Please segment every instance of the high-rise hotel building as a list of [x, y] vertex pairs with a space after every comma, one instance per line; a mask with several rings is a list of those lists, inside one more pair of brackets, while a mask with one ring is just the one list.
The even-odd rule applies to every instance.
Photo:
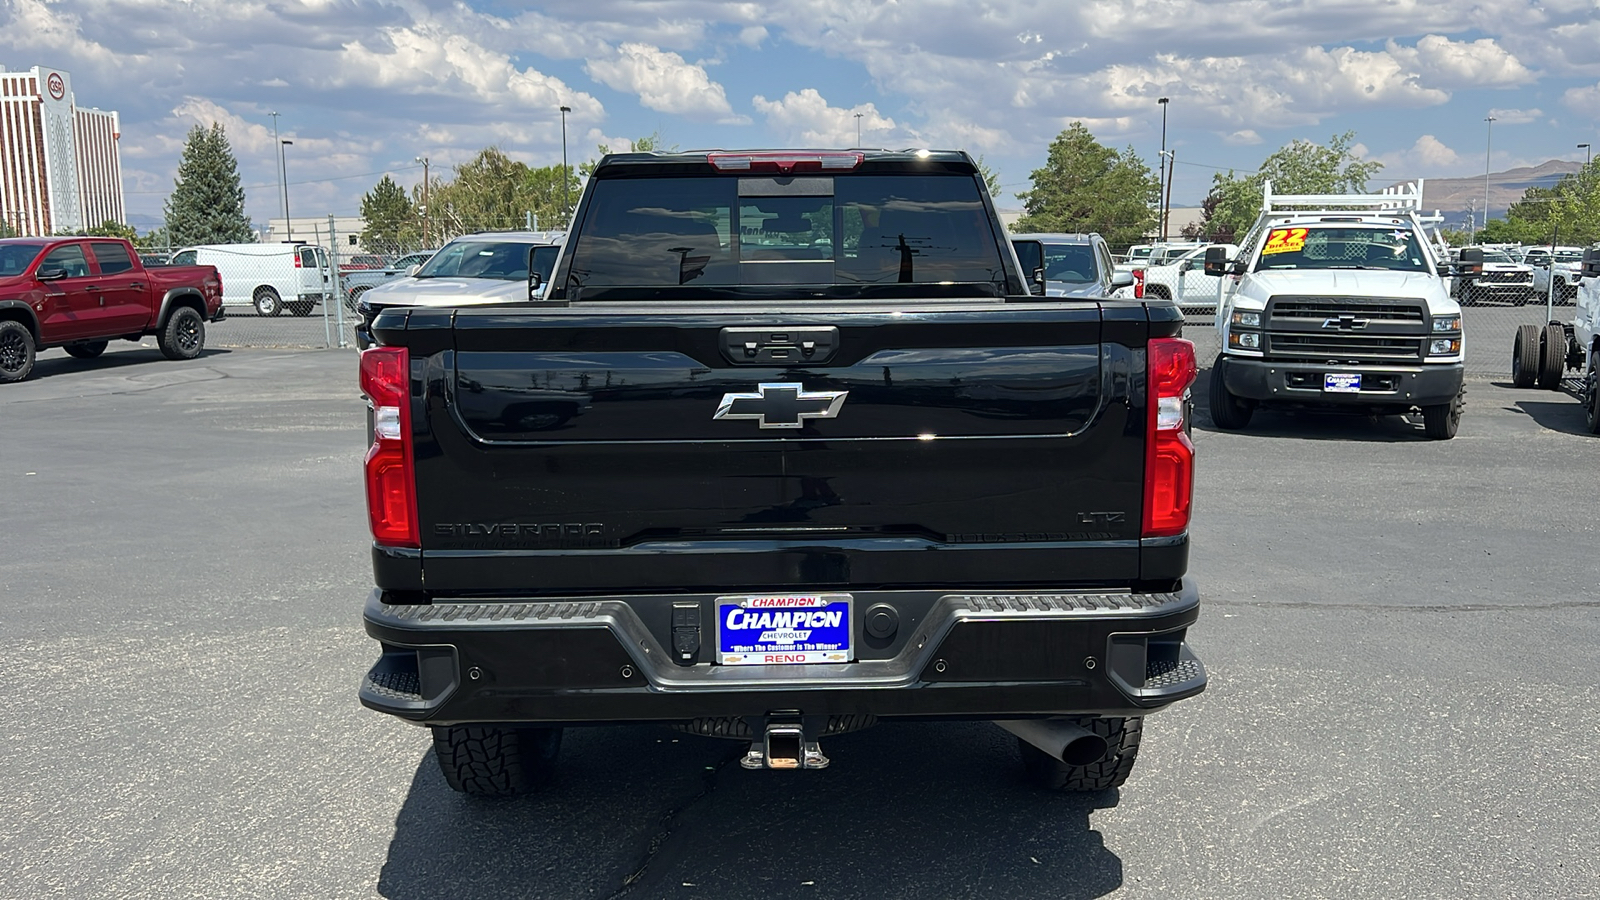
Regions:
[[118, 113], [76, 107], [68, 72], [38, 67], [25, 72], [9, 72], [0, 66], [0, 218], [17, 234], [31, 236], [95, 227], [109, 220], [121, 223], [126, 221], [118, 143], [120, 129]]

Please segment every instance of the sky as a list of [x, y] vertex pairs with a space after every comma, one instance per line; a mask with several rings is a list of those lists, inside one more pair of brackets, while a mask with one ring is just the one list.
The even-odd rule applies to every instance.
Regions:
[[573, 165], [652, 133], [680, 149], [857, 146], [868, 147], [962, 149], [984, 157], [1003, 182], [1000, 208], [1017, 208], [1054, 135], [1080, 120], [1106, 145], [1133, 148], [1153, 169], [1162, 143], [1161, 97], [1167, 97], [1166, 144], [1174, 153], [1173, 204], [1198, 205], [1216, 171], [1248, 171], [1285, 142], [1355, 131], [1358, 152], [1385, 165], [1378, 181], [1470, 175], [1556, 159], [1583, 161], [1580, 143], [1600, 141], [1600, 0], [1016, 0], [781, 0], [554, 0], [533, 4], [477, 0], [0, 0], [0, 64], [13, 71], [40, 65], [69, 71], [78, 105], [118, 110], [129, 218], [143, 227], [159, 223], [186, 132], [196, 124], [223, 123], [239, 162], [250, 217], [259, 223], [281, 214], [271, 112], [288, 147], [285, 165], [294, 215], [357, 215], [361, 197], [386, 171], [404, 185], [420, 182], [424, 155], [440, 174], [492, 144], [532, 166], [561, 163], [565, 104], [567, 153]]

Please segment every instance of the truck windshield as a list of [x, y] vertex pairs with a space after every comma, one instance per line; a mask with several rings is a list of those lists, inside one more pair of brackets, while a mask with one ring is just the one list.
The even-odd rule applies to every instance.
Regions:
[[[660, 288], [768, 285], [825, 285], [845, 288], [901, 284], [982, 285], [968, 294], [992, 296], [1005, 291], [1006, 277], [996, 234], [974, 177], [951, 175], [843, 175], [839, 176], [753, 177], [724, 176], [602, 179], [596, 183], [584, 219], [574, 234], [566, 286], [576, 292], [600, 288]], [[671, 296], [653, 289], [651, 296]]]
[[7, 243], [0, 243], [0, 276], [11, 276], [21, 274], [38, 255], [44, 245], [37, 243]]
[[1413, 230], [1405, 227], [1343, 226], [1274, 226], [1267, 233], [1256, 268], [1257, 271], [1285, 269], [1377, 269], [1424, 272], [1429, 270], [1428, 261]]
[[1090, 244], [1064, 245], [1048, 245], [1044, 246], [1045, 260], [1045, 276], [1048, 281], [1058, 281], [1072, 283], [1087, 283], [1096, 279], [1096, 266], [1093, 248]]
[[[462, 277], [516, 281], [529, 279], [529, 252], [535, 250], [544, 254], [541, 277], [547, 280], [557, 251], [554, 246], [538, 247], [525, 243], [502, 241], [464, 240], [451, 243], [436, 254], [416, 273], [416, 278], [445, 277]], [[541, 262], [535, 258], [536, 267]]]
[[1488, 250], [1483, 251], [1483, 263], [1511, 264], [1514, 262], [1508, 254], [1502, 251]]

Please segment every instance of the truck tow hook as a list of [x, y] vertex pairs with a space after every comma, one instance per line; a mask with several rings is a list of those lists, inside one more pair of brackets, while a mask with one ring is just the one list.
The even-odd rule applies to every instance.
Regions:
[[822, 769], [829, 765], [830, 760], [822, 754], [818, 741], [807, 740], [800, 724], [768, 724], [760, 742], [752, 742], [746, 754], [741, 760], [741, 767], [748, 769]]

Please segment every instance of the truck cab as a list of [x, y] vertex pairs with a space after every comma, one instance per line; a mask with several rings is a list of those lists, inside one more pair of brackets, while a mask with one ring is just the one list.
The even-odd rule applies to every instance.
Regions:
[[[1214, 321], [1222, 348], [1213, 366], [1210, 389], [1211, 409], [1217, 427], [1229, 430], [1246, 428], [1257, 407], [1312, 408], [1390, 416], [1421, 410], [1429, 438], [1448, 439], [1456, 434], [1462, 406], [1464, 345], [1461, 310], [1441, 277], [1454, 271], [1433, 244], [1419, 211], [1422, 187], [1421, 181], [1373, 195], [1274, 195], [1267, 184], [1262, 213], [1231, 260], [1221, 247], [1207, 251], [1206, 272], [1224, 276], [1222, 295]], [[1458, 268], [1465, 274], [1481, 266], [1481, 251], [1468, 247]]]

